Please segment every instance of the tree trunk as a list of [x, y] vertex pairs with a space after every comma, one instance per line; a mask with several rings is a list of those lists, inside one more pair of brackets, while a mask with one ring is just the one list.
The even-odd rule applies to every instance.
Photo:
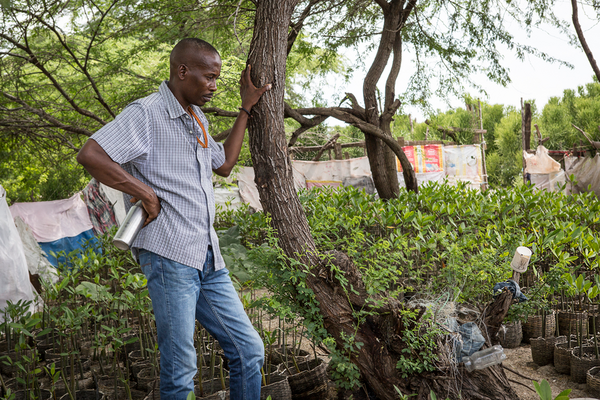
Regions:
[[[385, 134], [391, 137], [390, 118], [384, 121], [380, 118], [377, 97], [377, 84], [388, 62], [390, 55], [396, 49], [396, 39], [401, 40], [399, 28], [403, 1], [392, 0], [391, 4], [382, 7], [384, 19], [384, 24], [379, 46], [374, 60], [363, 82], [363, 93], [365, 109], [366, 122], [376, 126], [383, 130]], [[396, 161], [395, 156], [389, 147], [379, 139], [365, 133], [365, 141], [371, 169], [376, 189], [380, 198], [385, 199], [397, 198], [399, 192]], [[390, 99], [386, 89], [385, 108], [391, 106]], [[393, 70], [390, 74], [397, 72]]]
[[[402, 350], [400, 338], [404, 327], [399, 316], [402, 305], [394, 299], [358, 327], [353, 311], [366, 307], [367, 294], [359, 271], [347, 256], [339, 252], [333, 252], [321, 262], [304, 213], [293, 184], [292, 170], [285, 139], [284, 120], [284, 97], [287, 33], [292, 11], [298, 0], [260, 0], [257, 7], [253, 38], [250, 48], [249, 62], [252, 66], [252, 80], [257, 87], [272, 82], [273, 88], [266, 93], [252, 111], [253, 116], [248, 125], [250, 146], [255, 172], [255, 179], [264, 210], [271, 215], [272, 224], [278, 235], [280, 245], [288, 257], [294, 258], [308, 266], [311, 273], [307, 275], [307, 286], [314, 291], [327, 331], [336, 341], [340, 350], [345, 343], [343, 337], [354, 336], [356, 342], [364, 343], [351, 359], [359, 368], [363, 378], [380, 399], [391, 400], [397, 398], [395, 386], [406, 394], [418, 392], [418, 399], [427, 399], [431, 388], [442, 396], [466, 399], [517, 399], [500, 368], [491, 368], [486, 371], [469, 374], [441, 361], [439, 371], [402, 380], [395, 367]], [[343, 271], [343, 275], [354, 290], [349, 292], [331, 273], [332, 264]], [[440, 340], [440, 359], [451, 350]], [[419, 310], [420, 316], [425, 310]]]
[[277, 230], [280, 240], [280, 244], [286, 254], [302, 253], [301, 260], [308, 265], [314, 264], [316, 260], [315, 244], [310, 234], [307, 220], [297, 195], [293, 182], [293, 174], [286, 141], [284, 122], [284, 94], [286, 74], [285, 70], [287, 55], [288, 28], [292, 13], [299, 0], [260, 0], [256, 13], [253, 38], [250, 46], [249, 63], [252, 67], [252, 79], [256, 86], [260, 87], [268, 83], [272, 83], [272, 88], [264, 94], [259, 102], [253, 109], [248, 126], [250, 147], [255, 173], [255, 179], [264, 210], [271, 215], [273, 225]]

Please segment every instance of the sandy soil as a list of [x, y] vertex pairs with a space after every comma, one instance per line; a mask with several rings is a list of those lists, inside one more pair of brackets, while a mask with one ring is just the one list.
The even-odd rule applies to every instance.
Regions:
[[553, 397], [557, 396], [561, 392], [566, 389], [573, 389], [570, 395], [570, 399], [585, 398], [595, 399], [590, 393], [586, 392], [586, 384], [578, 384], [570, 380], [570, 376], [561, 374], [557, 372], [553, 365], [549, 365], [541, 367], [537, 366], [532, 360], [530, 345], [522, 345], [514, 349], [504, 349], [507, 358], [503, 363], [503, 365], [520, 374], [528, 378], [528, 379], [521, 377], [506, 369], [505, 372], [508, 378], [512, 381], [520, 382], [521, 384], [511, 382], [513, 387], [519, 395], [520, 400], [539, 400], [539, 397], [535, 391], [532, 380], [540, 382], [542, 379], [546, 379], [551, 386]]

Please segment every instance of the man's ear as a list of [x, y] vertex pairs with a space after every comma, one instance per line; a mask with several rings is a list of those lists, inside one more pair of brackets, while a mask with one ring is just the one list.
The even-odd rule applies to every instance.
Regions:
[[184, 80], [188, 72], [188, 69], [186, 65], [184, 64], [180, 64], [178, 67], [178, 76], [180, 80]]

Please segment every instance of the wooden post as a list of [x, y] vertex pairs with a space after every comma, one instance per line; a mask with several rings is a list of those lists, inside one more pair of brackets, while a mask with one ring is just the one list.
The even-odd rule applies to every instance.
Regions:
[[521, 273], [513, 270], [512, 278], [511, 279], [516, 282], [516, 283], [520, 285], [519, 281], [520, 279]]
[[[524, 118], [524, 111], [523, 98], [521, 98], [521, 107], [522, 127], [521, 137], [522, 141], [522, 149], [525, 149], [525, 136], [524, 129], [525, 131], [524, 125], [525, 127]], [[525, 173], [525, 169], [526, 163], [524, 155], [522, 157], [522, 178], [524, 183], [526, 183]]]
[[337, 139], [339, 138], [340, 134], [336, 134], [323, 146], [319, 149], [316, 155], [312, 160], [313, 161], [319, 161], [320, 158], [326, 149], [328, 152], [329, 158], [331, 161], [331, 147], [333, 147], [333, 144], [336, 143]]
[[[528, 103], [523, 104], [523, 100], [521, 97], [522, 128], [522, 148], [524, 152], [528, 150], [530, 146], [531, 124], [531, 111], [530, 104]], [[525, 184], [527, 180], [525, 175], [526, 162], [524, 153], [522, 157], [523, 173], [523, 181]]]
[[532, 119], [531, 108], [531, 104], [529, 103], [525, 103], [525, 109], [524, 124], [525, 122], [524, 131], [524, 149], [525, 151], [530, 150], [531, 134], [531, 125]]
[[337, 160], [342, 160], [343, 158], [341, 144], [336, 142], [334, 146], [334, 152], [336, 161]]
[[411, 115], [411, 114], [408, 115], [410, 126], [410, 130], [411, 136], [414, 140], [414, 137], [412, 136], [414, 132], [414, 128], [413, 121]]
[[404, 137], [399, 137], [398, 136], [397, 141], [400, 146], [400, 147], [404, 147], [405, 146], [404, 142], [405, 143]]
[[486, 161], [486, 144], [484, 135], [482, 115], [482, 110], [481, 103], [478, 99], [479, 109], [479, 117], [481, 134], [480, 135], [481, 142], [482, 164], [482, 185], [481, 189], [485, 191], [488, 187], [488, 181]]
[[344, 152], [344, 159], [350, 159], [350, 155], [349, 152]]

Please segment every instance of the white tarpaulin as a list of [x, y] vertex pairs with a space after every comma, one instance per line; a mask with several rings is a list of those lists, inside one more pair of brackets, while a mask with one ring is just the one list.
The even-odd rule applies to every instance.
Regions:
[[[448, 146], [435, 145], [429, 146], [420, 146], [425, 149], [420, 153], [416, 150], [406, 156], [420, 161], [419, 154], [423, 153], [423, 170], [431, 172], [416, 173], [417, 181], [419, 185], [429, 182], [443, 182], [446, 178], [450, 184], [455, 184], [461, 181], [469, 181], [474, 189], [479, 189], [482, 182], [482, 157], [480, 145]], [[292, 165], [296, 189], [326, 186], [346, 186], [350, 185], [366, 190], [368, 194], [375, 192], [369, 162], [367, 156], [353, 159], [321, 161], [317, 162], [293, 160]], [[257, 189], [254, 180], [254, 170], [250, 167], [242, 167], [237, 176], [240, 195], [243, 201], [247, 203], [256, 210], [262, 210]], [[403, 174], [399, 171], [398, 176], [400, 185], [404, 185]], [[404, 149], [414, 150], [414, 146], [409, 146]], [[443, 146], [443, 161], [441, 156]]]
[[535, 186], [536, 189], [542, 190], [546, 190], [552, 192], [559, 192], [564, 187], [566, 180], [565, 172], [561, 170], [557, 172], [546, 173], [542, 174], [530, 173], [530, 179], [531, 183]]
[[[6, 192], [0, 184], [0, 311], [5, 309], [8, 301], [15, 303], [20, 300], [27, 301], [32, 301], [35, 299], [33, 289], [29, 279], [28, 268], [22, 243], [6, 200]], [[4, 315], [0, 312], [0, 324], [4, 319]], [[34, 312], [33, 301], [30, 310]]]
[[[292, 160], [292, 167], [294, 183], [296, 189], [317, 187], [324, 186], [332, 186], [336, 187], [346, 184], [352, 184], [358, 178], [371, 176], [370, 168], [367, 156], [359, 158], [342, 160], [332, 160], [319, 162]], [[251, 167], [242, 167], [237, 176], [239, 189], [239, 193], [243, 201], [247, 203], [256, 210], [263, 210], [260, 203], [259, 194], [254, 179], [254, 169]], [[369, 186], [361, 180], [360, 185], [365, 186]]]
[[[239, 191], [239, 195], [242, 200], [255, 210], [259, 211], [263, 210], [260, 201], [258, 190], [254, 180], [255, 176], [253, 167], [241, 167], [237, 175]], [[294, 183], [296, 190], [303, 188], [306, 188], [306, 184], [304, 176], [294, 168], [294, 163], [293, 161], [292, 168]]]
[[10, 207], [10, 211], [14, 218], [19, 217], [30, 227], [34, 236], [38, 242], [52, 242], [67, 237], [74, 237], [93, 228], [88, 212], [87, 206], [81, 198], [78, 192], [69, 199], [52, 201], [25, 203], [15, 203]]
[[565, 184], [565, 175], [559, 163], [549, 156], [548, 151], [544, 146], [541, 145], [537, 147], [535, 154], [530, 154], [524, 151], [523, 156], [526, 162], [525, 173], [529, 174], [530, 181], [536, 189], [554, 192], [560, 191], [560, 187]]
[[537, 147], [535, 154], [530, 154], [524, 151], [523, 153], [526, 163], [525, 173], [536, 174], [543, 174], [558, 173], [561, 169], [560, 163], [556, 161], [548, 155], [548, 150], [543, 146], [541, 145]]
[[471, 187], [479, 190], [483, 181], [482, 155], [481, 148], [479, 144], [470, 145], [444, 146], [445, 169], [445, 173], [450, 184], [456, 184], [461, 181], [469, 182]]
[[238, 208], [242, 202], [240, 191], [238, 187], [230, 186], [225, 187], [215, 187], [214, 190], [215, 204], [221, 207], [221, 210], [224, 210], [225, 208], [234, 209]]
[[36, 240], [31, 231], [31, 228], [19, 217], [13, 219], [23, 245], [26, 260], [29, 272], [33, 275], [38, 275], [47, 282], [57, 283], [58, 279], [58, 275], [56, 270], [47, 259], [45, 254]]
[[[442, 183], [446, 178], [445, 171], [440, 171], [438, 172], [416, 173], [417, 183], [419, 187], [424, 184], [428, 182], [433, 182]], [[405, 187], [404, 176], [402, 172], [398, 172], [398, 179], [400, 187]]]
[[239, 193], [244, 202], [250, 205], [253, 209], [258, 211], [262, 211], [262, 204], [261, 206], [258, 190], [254, 181], [254, 169], [251, 167], [242, 167], [240, 171], [237, 174]]
[[306, 182], [306, 188], [318, 187], [326, 185], [335, 187], [343, 185], [344, 178], [354, 178], [362, 176], [371, 176], [371, 172], [369, 162], [367, 157], [361, 157], [352, 159], [321, 161], [317, 162], [311, 161], [302, 161], [296, 160], [292, 161], [293, 169], [301, 174], [304, 178]]
[[569, 176], [574, 175], [576, 183], [575, 185], [569, 184], [569, 188], [572, 193], [580, 193], [588, 191], [588, 185], [598, 198], [600, 198], [600, 155], [597, 154], [593, 157], [566, 157], [565, 160], [566, 175]]

